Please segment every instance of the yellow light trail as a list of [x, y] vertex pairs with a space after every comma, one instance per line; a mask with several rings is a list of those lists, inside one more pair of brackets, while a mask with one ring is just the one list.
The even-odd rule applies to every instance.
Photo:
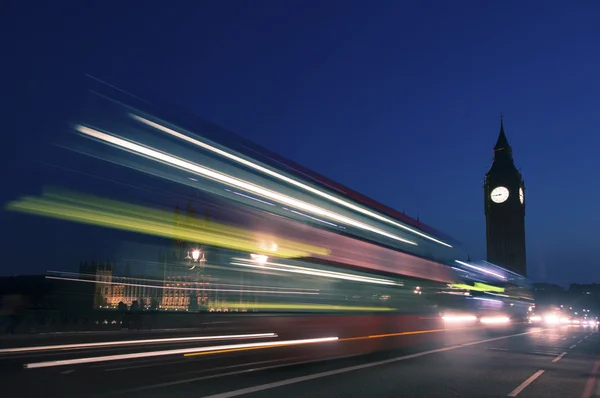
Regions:
[[324, 248], [278, 238], [276, 252], [264, 249], [262, 243], [266, 240], [274, 240], [272, 236], [253, 232], [212, 222], [187, 220], [183, 217], [176, 226], [173, 214], [165, 211], [90, 196], [60, 193], [61, 192], [47, 192], [41, 197], [26, 197], [7, 204], [6, 209], [21, 212], [76, 222], [164, 237], [254, 253], [262, 253], [285, 258], [304, 257], [313, 254], [328, 255], [329, 251]]
[[506, 290], [503, 288], [477, 282], [475, 282], [474, 285], [462, 284], [451, 284], [450, 287], [457, 289], [469, 290], [473, 291], [490, 292], [502, 293]]

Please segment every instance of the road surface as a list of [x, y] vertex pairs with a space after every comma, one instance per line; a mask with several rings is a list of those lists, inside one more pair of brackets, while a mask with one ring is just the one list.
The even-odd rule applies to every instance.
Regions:
[[497, 330], [462, 330], [435, 332], [440, 336], [435, 344], [380, 353], [316, 361], [331, 356], [337, 344], [353, 344], [351, 339], [326, 341], [285, 340], [278, 336], [206, 336], [209, 340], [180, 340], [198, 335], [160, 337], [150, 343], [152, 336], [140, 335], [139, 342], [105, 346], [57, 347], [34, 351], [0, 352], [0, 376], [6, 396], [32, 397], [43, 396], [77, 397], [90, 396], [117, 397], [287, 397], [503, 397], [509, 396], [551, 398], [579, 398], [600, 397], [600, 334], [581, 327], [540, 328], [524, 325]]

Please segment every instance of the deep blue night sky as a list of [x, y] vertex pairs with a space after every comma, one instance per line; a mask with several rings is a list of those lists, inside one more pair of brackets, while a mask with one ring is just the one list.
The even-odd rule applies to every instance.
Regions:
[[[3, 201], [43, 187], [14, 165], [28, 152], [22, 147], [51, 132], [40, 128], [25, 132], [12, 130], [30, 110], [31, 81], [61, 79], [64, 74], [86, 72], [134, 92], [179, 103], [206, 118], [283, 155], [456, 237], [467, 245], [473, 258], [485, 258], [485, 227], [482, 185], [499, 129], [499, 114], [504, 111], [506, 132], [527, 187], [527, 233], [528, 265], [532, 279], [562, 284], [600, 281], [596, 252], [600, 189], [597, 184], [600, 113], [600, 2], [511, 1], [501, 2], [461, 1], [272, 1], [135, 2], [112, 9], [54, 2], [26, 11], [11, 7], [2, 17], [10, 71], [4, 76], [15, 97], [1, 100], [10, 122], [3, 133]], [[16, 226], [19, 215], [0, 215], [3, 250], [7, 264], [0, 273], [39, 272], [49, 267], [72, 268], [75, 255], [65, 254], [71, 244], [84, 252], [91, 243], [67, 239], [57, 251], [58, 238], [47, 236], [52, 221], [30, 221], [33, 231], [21, 232]], [[32, 245], [41, 256], [27, 252]]]

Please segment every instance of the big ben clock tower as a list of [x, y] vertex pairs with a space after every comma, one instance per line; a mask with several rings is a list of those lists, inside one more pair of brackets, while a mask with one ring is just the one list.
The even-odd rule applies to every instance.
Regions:
[[515, 166], [511, 148], [504, 131], [503, 121], [501, 117], [500, 133], [494, 149], [494, 159], [492, 165], [485, 176], [484, 189], [484, 198], [486, 222], [487, 252], [487, 260], [519, 274], [526, 276], [527, 271], [526, 262], [525, 225], [525, 188], [523, 179], [520, 172]]

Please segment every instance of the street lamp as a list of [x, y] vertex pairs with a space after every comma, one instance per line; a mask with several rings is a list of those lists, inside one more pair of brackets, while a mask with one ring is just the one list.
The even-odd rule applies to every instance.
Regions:
[[192, 251], [192, 258], [194, 262], [197, 262], [200, 257], [201, 252], [197, 249], [196, 249]]
[[189, 251], [185, 259], [190, 263], [191, 267], [189, 270], [194, 270], [199, 264], [201, 268], [203, 268], [206, 261], [205, 254], [198, 249], [195, 249], [190, 252]]

